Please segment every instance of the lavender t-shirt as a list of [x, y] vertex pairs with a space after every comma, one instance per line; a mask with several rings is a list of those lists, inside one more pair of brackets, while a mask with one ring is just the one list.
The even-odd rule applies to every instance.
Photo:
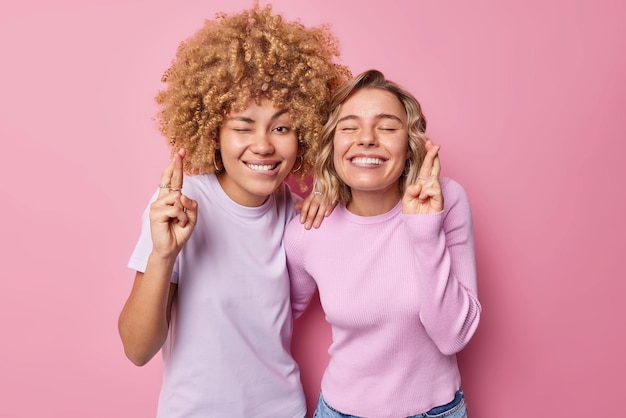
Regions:
[[[292, 320], [289, 298], [289, 284], [282, 238], [285, 226], [295, 214], [293, 206], [296, 198], [286, 186], [275, 193], [260, 207], [246, 207], [238, 205], [227, 196], [214, 175], [199, 175], [185, 179], [183, 193], [198, 202], [198, 221], [190, 239], [179, 254], [171, 280], [178, 285], [177, 298], [173, 310], [168, 337], [163, 347], [163, 382], [159, 400], [158, 418], [189, 417], [242, 417], [301, 418], [307, 412], [297, 364], [290, 355]], [[142, 232], [128, 265], [138, 271], [144, 271], [152, 246], [147, 208], [143, 217]]]

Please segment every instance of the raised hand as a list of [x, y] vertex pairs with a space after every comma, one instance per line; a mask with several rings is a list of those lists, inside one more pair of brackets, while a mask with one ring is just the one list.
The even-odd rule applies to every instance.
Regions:
[[182, 148], [173, 158], [162, 174], [157, 199], [150, 205], [150, 221], [153, 246], [153, 254], [168, 258], [175, 258], [184, 244], [190, 237], [197, 220], [197, 202], [182, 194], [183, 180], [183, 159], [186, 151]]
[[441, 146], [435, 145], [428, 139], [425, 144], [427, 153], [420, 169], [416, 184], [411, 185], [407, 185], [402, 201], [402, 211], [406, 214], [426, 214], [437, 213], [443, 210], [444, 205], [444, 201], [439, 178], [441, 168], [438, 153]]

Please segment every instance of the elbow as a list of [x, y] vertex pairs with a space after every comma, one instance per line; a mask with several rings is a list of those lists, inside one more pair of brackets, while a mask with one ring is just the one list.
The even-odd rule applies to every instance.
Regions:
[[448, 343], [449, 344], [437, 344], [438, 349], [443, 355], [447, 356], [451, 356], [455, 355], [464, 349], [467, 344], [470, 340], [462, 340], [456, 341], [452, 344]]
[[136, 366], [141, 367], [148, 363], [150, 359], [149, 358], [134, 356], [127, 354], [127, 356], [132, 363]]
[[124, 351], [127, 358], [136, 366], [141, 367], [147, 364], [151, 360], [154, 355], [146, 352], [141, 352], [137, 350], [133, 350], [125, 346]]
[[148, 363], [160, 348], [155, 349], [154, 346], [139, 339], [131, 332], [123, 327], [119, 327], [119, 332], [123, 347], [124, 352], [127, 358], [135, 365], [139, 367], [143, 366]]
[[447, 356], [454, 355], [463, 350], [472, 338], [476, 331], [480, 320], [481, 309], [479, 304], [476, 304], [468, 311], [463, 320], [450, 328], [448, 332], [441, 332], [441, 329], [434, 331], [431, 335], [437, 347], [441, 353]]
[[292, 316], [293, 320], [295, 320], [302, 316], [302, 315], [304, 312], [304, 310], [302, 310], [294, 309], [292, 306]]
[[472, 332], [459, 335], [453, 335], [443, 341], [436, 343], [437, 347], [442, 354], [448, 356], [455, 355], [464, 349], [467, 345], [471, 339], [474, 333], [475, 327]]
[[292, 296], [291, 308], [292, 316], [293, 320], [300, 318], [303, 314], [309, 305], [310, 299], [304, 300], [298, 300]]

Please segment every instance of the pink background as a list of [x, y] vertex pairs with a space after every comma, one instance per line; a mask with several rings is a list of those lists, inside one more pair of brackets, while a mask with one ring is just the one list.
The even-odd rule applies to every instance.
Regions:
[[[556, 1], [450, 1], [274, 0], [274, 10], [309, 24], [330, 23], [341, 42], [344, 62], [356, 73], [375, 66], [413, 92], [423, 103], [432, 139], [440, 144], [444, 174], [460, 181], [469, 193], [475, 220], [482, 322], [472, 342], [459, 357], [464, 386], [472, 418], [620, 416], [626, 361], [623, 252], [626, 131], [626, 4], [622, 0]], [[0, 305], [0, 417], [154, 417], [160, 380], [160, 357], [140, 369], [125, 359], [116, 329], [117, 316], [130, 288], [133, 273], [125, 266], [138, 234], [140, 215], [168, 159], [166, 146], [155, 128], [153, 98], [178, 44], [218, 11], [234, 11], [251, 5], [251, 0], [190, 1], [28, 0], [0, 5], [0, 135], [4, 162], [0, 163], [2, 301]], [[310, 401], [316, 398], [330, 335], [317, 306], [297, 322], [294, 346]]]

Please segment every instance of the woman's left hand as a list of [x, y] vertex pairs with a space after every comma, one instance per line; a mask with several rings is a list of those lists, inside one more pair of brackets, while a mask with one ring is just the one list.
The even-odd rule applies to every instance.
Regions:
[[330, 215], [338, 202], [330, 202], [318, 192], [313, 191], [305, 199], [295, 204], [295, 209], [300, 211], [300, 223], [304, 224], [305, 229], [311, 229], [311, 227], [317, 228], [321, 225], [323, 218]]
[[402, 201], [402, 212], [405, 214], [431, 214], [441, 212], [444, 206], [444, 201], [439, 178], [441, 168], [438, 153], [441, 146], [435, 145], [430, 139], [425, 142], [427, 153], [419, 172], [417, 184], [407, 185]]

